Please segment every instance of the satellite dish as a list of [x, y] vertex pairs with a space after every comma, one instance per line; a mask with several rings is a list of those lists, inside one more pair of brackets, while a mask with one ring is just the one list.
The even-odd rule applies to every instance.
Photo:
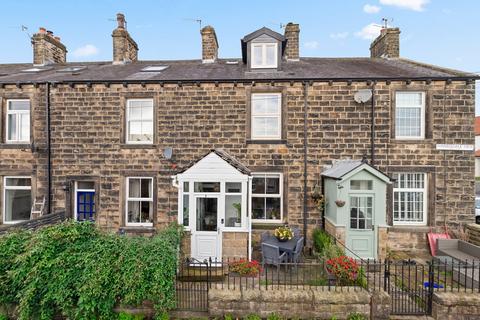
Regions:
[[354, 100], [358, 103], [364, 103], [370, 100], [372, 96], [372, 91], [369, 89], [364, 89], [357, 91], [354, 95]]
[[163, 155], [165, 159], [170, 160], [172, 158], [173, 150], [171, 147], [166, 147], [163, 151]]

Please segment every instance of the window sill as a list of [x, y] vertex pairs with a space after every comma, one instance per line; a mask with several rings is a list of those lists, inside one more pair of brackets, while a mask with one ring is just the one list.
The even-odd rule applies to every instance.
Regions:
[[430, 231], [430, 227], [429, 227], [425, 225], [405, 224], [406, 225], [394, 225], [389, 228], [389, 231], [394, 232], [417, 233], [426, 233]]
[[246, 142], [248, 144], [282, 144], [286, 145], [287, 144], [287, 140], [283, 139], [277, 140], [257, 140], [247, 139]]
[[156, 149], [156, 145], [154, 144], [130, 144], [124, 143], [119, 146], [123, 149]]
[[392, 138], [391, 141], [391, 143], [404, 144], [408, 144], [406, 143], [413, 144], [411, 143], [424, 144], [428, 144], [433, 143], [433, 139], [428, 138], [422, 139], [417, 138], [413, 139], [399, 138]]
[[0, 149], [32, 149], [32, 145], [29, 143], [1, 143], [0, 145]]
[[273, 230], [277, 228], [285, 225], [285, 223], [283, 222], [253, 222], [252, 220], [252, 229], [269, 230]]
[[151, 233], [156, 231], [156, 229], [152, 226], [126, 226], [121, 228], [120, 227], [119, 231], [123, 231], [126, 233]]

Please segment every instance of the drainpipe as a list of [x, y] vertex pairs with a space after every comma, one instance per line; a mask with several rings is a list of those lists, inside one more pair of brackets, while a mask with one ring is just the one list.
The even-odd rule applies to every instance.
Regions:
[[51, 213], [52, 186], [51, 159], [51, 125], [50, 102], [50, 83], [46, 81], [45, 87], [46, 85], [46, 98], [45, 100], [46, 106], [47, 138], [47, 189], [48, 187], [47, 194], [48, 199], [47, 202], [47, 214]]
[[372, 87], [371, 112], [371, 158], [370, 165], [374, 166], [375, 162], [375, 140], [374, 142], [375, 136], [375, 82], [372, 83]]
[[303, 178], [304, 182], [303, 187], [303, 223], [304, 245], [308, 244], [307, 243], [307, 154], [308, 156], [307, 149], [308, 146], [307, 141], [307, 122], [308, 118], [307, 114], [308, 110], [307, 109], [308, 105], [307, 100], [308, 94], [309, 82], [304, 82], [304, 121], [303, 136], [304, 134], [303, 140], [304, 162]]

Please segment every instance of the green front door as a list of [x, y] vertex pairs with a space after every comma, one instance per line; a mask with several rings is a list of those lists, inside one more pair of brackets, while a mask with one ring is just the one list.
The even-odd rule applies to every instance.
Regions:
[[346, 237], [347, 239], [347, 247], [354, 252], [348, 252], [349, 255], [355, 258], [368, 258], [375, 259], [377, 255], [376, 233], [375, 229], [374, 194], [350, 194], [349, 201], [349, 218]]

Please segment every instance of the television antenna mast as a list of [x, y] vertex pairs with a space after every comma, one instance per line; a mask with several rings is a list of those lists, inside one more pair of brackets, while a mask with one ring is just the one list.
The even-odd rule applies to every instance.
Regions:
[[202, 28], [202, 19], [198, 18], [184, 18], [184, 20], [193, 22], [198, 23], [200, 31]]

